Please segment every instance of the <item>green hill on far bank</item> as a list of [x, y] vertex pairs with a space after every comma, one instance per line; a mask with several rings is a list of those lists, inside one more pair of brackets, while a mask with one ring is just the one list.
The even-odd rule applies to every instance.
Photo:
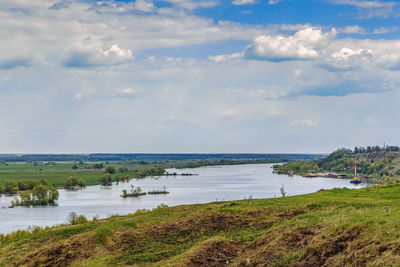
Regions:
[[312, 173], [322, 173], [320, 172], [345, 174], [351, 177], [354, 172], [354, 167], [357, 162], [357, 170], [359, 175], [370, 178], [386, 181], [396, 181], [400, 179], [400, 148], [396, 146], [389, 146], [384, 148], [377, 146], [373, 147], [357, 147], [353, 150], [343, 148], [336, 151], [323, 158], [310, 161], [297, 161], [291, 162], [281, 165], [275, 165], [274, 168], [277, 173], [282, 174], [295, 173], [293, 174], [306, 175]]

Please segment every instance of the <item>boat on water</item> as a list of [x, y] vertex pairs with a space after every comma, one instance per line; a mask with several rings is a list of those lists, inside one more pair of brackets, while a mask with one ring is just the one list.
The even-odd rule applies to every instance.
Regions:
[[352, 180], [351, 179], [350, 183], [355, 184], [360, 184], [361, 182], [362, 181], [358, 178], [357, 173], [357, 161], [355, 162], [354, 171], [354, 176]]

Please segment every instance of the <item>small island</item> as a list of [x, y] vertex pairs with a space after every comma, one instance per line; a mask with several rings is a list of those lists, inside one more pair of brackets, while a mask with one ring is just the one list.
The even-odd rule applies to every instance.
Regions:
[[136, 187], [136, 189], [132, 184], [131, 186], [131, 190], [129, 194], [126, 189], [122, 190], [122, 195], [120, 196], [124, 198], [131, 197], [137, 197], [142, 196], [147, 194], [145, 191], [144, 193], [140, 187]]
[[11, 203], [11, 207], [20, 206], [43, 206], [54, 205], [58, 199], [59, 195], [58, 191], [55, 187], [41, 184], [36, 186], [31, 190], [27, 190], [22, 192], [17, 196], [14, 199]]
[[149, 191], [148, 194], [154, 194], [152, 195], [157, 194], [169, 194], [169, 190], [168, 192], [166, 186], [163, 186], [162, 189], [158, 190]]

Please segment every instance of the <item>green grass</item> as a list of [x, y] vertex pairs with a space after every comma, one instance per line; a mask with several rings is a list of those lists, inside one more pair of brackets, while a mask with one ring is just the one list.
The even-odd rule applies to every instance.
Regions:
[[[45, 180], [51, 185], [59, 187], [62, 187], [69, 176], [74, 176], [85, 181], [87, 185], [96, 185], [100, 184], [100, 179], [103, 175], [103, 170], [90, 168], [96, 162], [85, 162], [85, 164], [75, 164], [79, 167], [76, 170], [72, 169], [74, 162], [52, 162], [48, 163], [44, 162], [39, 162], [35, 164], [28, 162], [23, 162], [11, 163], [9, 162], [0, 164], [0, 184], [4, 184], [8, 180]], [[126, 172], [117, 172], [118, 175], [123, 176], [135, 177], [138, 171], [142, 171], [141, 176], [147, 175], [145, 170], [155, 167], [169, 168], [177, 166], [181, 167], [197, 165], [197, 167], [204, 166], [214, 165], [222, 161], [207, 161], [185, 160], [172, 160], [170, 161], [151, 161], [142, 163], [134, 162], [123, 163], [118, 161], [112, 162], [102, 162], [105, 166], [110, 165], [114, 166], [118, 169], [124, 167], [129, 170]], [[259, 163], [268, 162], [276, 162], [276, 160], [270, 159], [266, 160], [245, 160], [239, 161], [235, 164]]]
[[152, 211], [142, 210], [127, 216], [115, 217], [79, 225], [57, 227], [22, 236], [16, 235], [0, 244], [0, 266], [25, 266], [36, 264], [40, 266], [66, 265], [77, 266], [123, 266], [127, 265], [150, 266], [185, 266], [189, 265], [218, 266], [230, 265], [235, 266], [259, 265], [264, 266], [364, 266], [368, 265], [379, 266], [397, 265], [400, 260], [400, 184], [394, 183], [356, 190], [346, 189], [335, 189], [306, 195], [281, 198], [208, 203], [200, 205], [189, 205], [170, 208], [162, 206]]
[[[75, 170], [72, 169], [73, 163], [56, 162], [56, 165], [36, 165], [29, 163], [15, 163], [4, 165], [6, 164], [0, 164], [0, 183], [4, 184], [8, 180], [30, 180], [28, 179], [37, 180], [46, 180], [50, 185], [59, 186], [63, 186], [66, 180], [70, 176], [74, 176], [85, 181], [87, 185], [95, 185], [100, 184], [100, 179], [103, 175], [103, 169], [85, 169], [92, 164], [78, 165], [80, 167]], [[130, 177], [134, 177], [136, 171], [142, 168], [146, 168], [153, 165], [144, 165], [146, 166], [136, 165], [126, 165], [129, 171], [121, 173], [117, 172], [118, 176], [127, 175]], [[112, 165], [118, 168], [124, 166], [120, 164], [111, 162], [111, 163], [105, 165]]]

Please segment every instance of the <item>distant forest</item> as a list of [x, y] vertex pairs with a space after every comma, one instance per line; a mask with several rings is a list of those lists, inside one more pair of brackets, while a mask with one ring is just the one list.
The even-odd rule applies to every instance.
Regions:
[[355, 147], [353, 151], [354, 154], [358, 154], [376, 152], [383, 152], [381, 151], [390, 152], [396, 152], [400, 151], [400, 147], [398, 146], [386, 146], [382, 147], [378, 146], [369, 146], [365, 147]]
[[157, 161], [180, 160], [219, 160], [223, 159], [232, 160], [242, 160], [265, 159], [281, 159], [282, 161], [303, 160], [311, 160], [321, 158], [325, 155], [315, 154], [147, 154], [143, 153], [139, 154], [115, 154], [97, 153], [95, 154], [0, 154], [0, 161], [7, 162], [19, 162], [52, 161], [130, 161], [134, 160], [137, 161]]

